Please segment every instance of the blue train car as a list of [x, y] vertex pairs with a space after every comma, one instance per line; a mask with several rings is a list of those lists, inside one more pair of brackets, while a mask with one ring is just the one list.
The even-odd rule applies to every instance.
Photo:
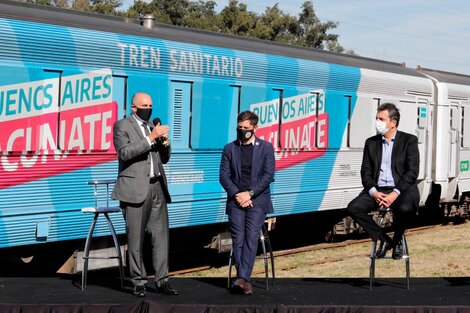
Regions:
[[[421, 167], [419, 180], [423, 204], [431, 190], [433, 129], [431, 115], [436, 97], [432, 81], [417, 71], [393, 63], [165, 25], [149, 29], [121, 19], [5, 1], [0, 1], [0, 248], [85, 238], [91, 217], [81, 213], [81, 208], [93, 205], [93, 191], [86, 183], [91, 180], [114, 179], [117, 175], [117, 162], [112, 140], [112, 124], [131, 113], [130, 99], [136, 91], [148, 92], [154, 99], [154, 115], [170, 126], [173, 149], [172, 157], [166, 168], [173, 202], [169, 207], [171, 228], [220, 223], [225, 221], [225, 194], [217, 179], [222, 146], [235, 138], [237, 112], [250, 109], [260, 116], [259, 135], [274, 144], [276, 157], [276, 172], [273, 195], [276, 216], [345, 208], [348, 202], [361, 191], [360, 168], [364, 139], [375, 133], [373, 122], [377, 105], [385, 101], [394, 101], [404, 111], [401, 129], [420, 135]], [[119, 214], [112, 216], [117, 230], [124, 233], [124, 219]], [[98, 226], [98, 234], [105, 234], [105, 224]]]

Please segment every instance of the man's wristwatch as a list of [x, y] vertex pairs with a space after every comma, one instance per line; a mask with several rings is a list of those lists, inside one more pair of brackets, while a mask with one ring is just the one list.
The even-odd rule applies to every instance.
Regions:
[[253, 190], [249, 190], [249, 194], [252, 199], [254, 197], [254, 193]]

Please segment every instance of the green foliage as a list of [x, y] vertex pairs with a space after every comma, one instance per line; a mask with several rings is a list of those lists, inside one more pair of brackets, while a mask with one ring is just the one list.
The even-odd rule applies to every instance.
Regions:
[[240, 3], [236, 0], [230, 0], [228, 5], [222, 10], [220, 14], [222, 19], [222, 31], [229, 34], [245, 36], [254, 28], [255, 24], [256, 14], [247, 10], [247, 5], [243, 3]]
[[134, 4], [124, 12], [118, 10], [122, 4], [122, 0], [25, 0], [32, 3], [99, 13], [109, 15], [124, 15], [131, 18], [139, 19], [146, 14], [150, 13], [154, 15], [157, 22], [242, 36], [247, 36], [259, 39], [273, 41], [355, 55], [354, 50], [347, 50], [340, 45], [337, 34], [329, 33], [339, 26], [337, 22], [330, 21], [322, 22], [317, 16], [311, 1], [305, 1], [301, 7], [301, 11], [297, 17], [283, 12], [277, 3], [271, 7], [267, 7], [264, 13], [260, 14], [249, 11], [246, 4], [237, 0], [231, 0], [218, 14], [216, 10], [216, 2], [212, 0], [152, 0], [148, 2], [141, 0], [134, 0]]

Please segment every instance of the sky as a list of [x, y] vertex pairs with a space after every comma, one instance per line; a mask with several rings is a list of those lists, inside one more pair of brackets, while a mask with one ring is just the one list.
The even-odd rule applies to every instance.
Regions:
[[[407, 67], [414, 68], [418, 66], [444, 71], [470, 75], [470, 0], [360, 0], [313, 0], [313, 4], [316, 14], [323, 23], [329, 20], [339, 23], [339, 27], [329, 32], [339, 34], [339, 42], [344, 48], [353, 50], [360, 56], [400, 63], [404, 62]], [[301, 11], [301, 6], [305, 0], [279, 0], [279, 6], [282, 11], [297, 16]], [[247, 5], [249, 11], [263, 13], [268, 6], [273, 6], [276, 2], [269, 0], [238, 0]], [[228, 4], [228, 0], [216, 0], [218, 12]], [[123, 9], [133, 4], [133, 0], [124, 0]]]

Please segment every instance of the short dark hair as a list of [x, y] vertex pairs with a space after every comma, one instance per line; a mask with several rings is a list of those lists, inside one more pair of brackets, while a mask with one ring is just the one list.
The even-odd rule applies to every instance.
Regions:
[[397, 128], [398, 127], [400, 119], [400, 113], [398, 108], [392, 103], [383, 103], [377, 108], [377, 112], [388, 110], [390, 120], [395, 120], [397, 124]]
[[244, 121], [249, 120], [251, 125], [255, 126], [258, 124], [259, 118], [254, 112], [248, 110], [240, 113], [239, 114], [237, 118], [237, 123], [243, 122]]

